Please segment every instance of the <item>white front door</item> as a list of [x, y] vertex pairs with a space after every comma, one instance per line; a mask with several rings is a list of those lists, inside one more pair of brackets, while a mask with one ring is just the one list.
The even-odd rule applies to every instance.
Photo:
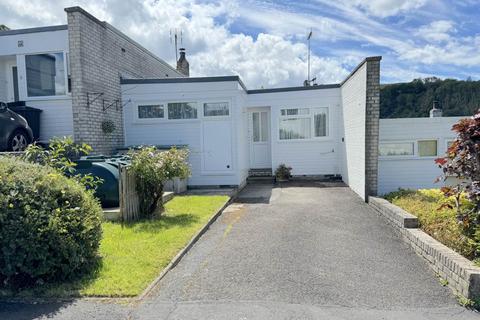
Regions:
[[204, 120], [202, 125], [203, 137], [203, 172], [208, 174], [209, 173], [213, 174], [218, 173], [231, 173], [233, 169], [232, 160], [231, 124], [231, 120]]
[[249, 111], [249, 128], [250, 150], [250, 168], [254, 169], [265, 168], [271, 168], [271, 156], [270, 133], [270, 112], [268, 108], [256, 108]]

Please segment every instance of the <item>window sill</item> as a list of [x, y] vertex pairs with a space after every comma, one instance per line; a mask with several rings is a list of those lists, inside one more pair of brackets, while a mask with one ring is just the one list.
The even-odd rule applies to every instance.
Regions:
[[392, 156], [388, 157], [384, 156], [379, 156], [379, 160], [383, 161], [386, 160], [384, 161], [407, 160], [428, 160], [433, 162], [434, 160], [438, 158], [438, 156], [421, 157], [417, 156]]
[[41, 96], [27, 97], [26, 96], [25, 101], [34, 101], [53, 100], [68, 100], [72, 98], [70, 94], [66, 95], [56, 96]]
[[333, 138], [331, 137], [316, 137], [318, 138], [300, 139], [291, 139], [285, 140], [277, 139], [277, 142], [280, 143], [302, 143], [302, 142], [306, 143], [325, 142], [329, 142], [333, 141]]
[[200, 119], [196, 118], [198, 119], [180, 119], [176, 120], [166, 119], [135, 119], [133, 123], [139, 125], [144, 125], [165, 124], [174, 124], [191, 123], [200, 122]]

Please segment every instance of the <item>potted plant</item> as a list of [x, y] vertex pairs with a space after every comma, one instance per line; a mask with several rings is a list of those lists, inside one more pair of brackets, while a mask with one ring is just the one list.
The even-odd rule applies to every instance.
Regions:
[[280, 164], [275, 171], [275, 175], [277, 183], [278, 182], [283, 182], [290, 181], [288, 180], [292, 177], [291, 172], [292, 168], [287, 166], [284, 164]]

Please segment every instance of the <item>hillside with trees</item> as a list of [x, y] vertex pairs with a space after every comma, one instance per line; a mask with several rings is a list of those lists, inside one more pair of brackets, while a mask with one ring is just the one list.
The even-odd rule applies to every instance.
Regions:
[[438, 101], [438, 105], [443, 111], [443, 116], [462, 116], [474, 114], [480, 107], [480, 81], [471, 81], [471, 79], [464, 81], [449, 79], [442, 80], [434, 77], [430, 78], [416, 79], [408, 83], [399, 83], [382, 85], [381, 92], [380, 117], [385, 118], [429, 117], [429, 111], [432, 107], [434, 100]]

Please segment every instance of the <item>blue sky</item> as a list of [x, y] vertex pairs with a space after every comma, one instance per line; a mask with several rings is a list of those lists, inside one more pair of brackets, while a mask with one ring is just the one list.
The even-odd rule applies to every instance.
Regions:
[[306, 76], [306, 34], [313, 28], [312, 49], [312, 74], [317, 77], [319, 83], [329, 83], [341, 81], [365, 56], [383, 55], [381, 74], [383, 83], [409, 81], [414, 78], [433, 76], [465, 79], [470, 76], [475, 80], [480, 80], [480, 25], [476, 20], [480, 15], [480, 0], [372, 0], [368, 1], [354, 0], [273, 1], [247, 0], [202, 1], [198, 0], [59, 0], [55, 1], [41, 0], [32, 1], [0, 0], [0, 22], [12, 28], [20, 28], [67, 23], [63, 7], [79, 5], [101, 19], [109, 22], [170, 63], [174, 64], [174, 50], [169, 39], [170, 28], [183, 30], [184, 41], [193, 76], [239, 74], [249, 88], [301, 85]]

